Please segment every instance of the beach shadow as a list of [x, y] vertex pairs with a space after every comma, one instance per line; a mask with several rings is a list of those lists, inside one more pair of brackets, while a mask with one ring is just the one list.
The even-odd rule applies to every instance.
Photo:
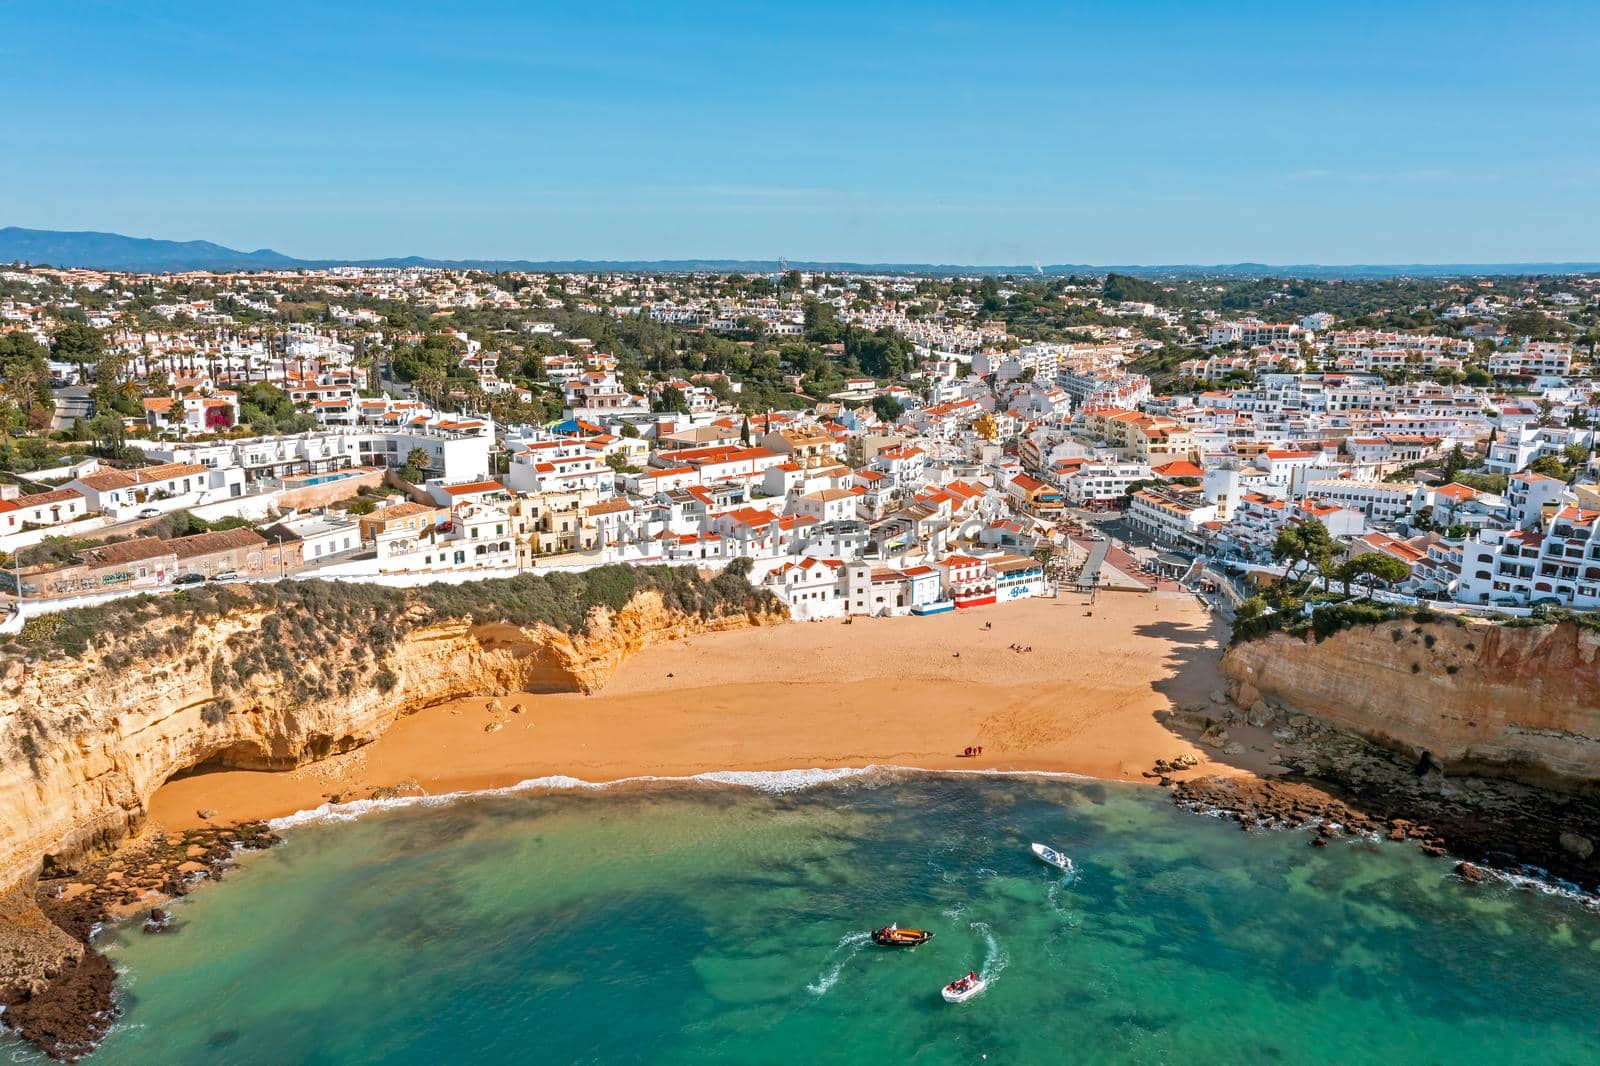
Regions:
[[1139, 624], [1133, 632], [1140, 637], [1161, 642], [1165, 647], [1164, 674], [1151, 683], [1151, 689], [1165, 698], [1168, 707], [1155, 711], [1153, 717], [1166, 730], [1199, 750], [1207, 761], [1201, 764], [1202, 770], [1225, 766], [1259, 773], [1272, 759], [1271, 736], [1264, 731], [1249, 727], [1240, 722], [1228, 725], [1231, 741], [1237, 741], [1244, 750], [1229, 755], [1223, 747], [1201, 744], [1201, 736], [1210, 721], [1219, 722], [1224, 708], [1212, 702], [1212, 697], [1227, 690], [1219, 665], [1230, 636], [1229, 624], [1214, 614], [1206, 624], [1162, 620]]

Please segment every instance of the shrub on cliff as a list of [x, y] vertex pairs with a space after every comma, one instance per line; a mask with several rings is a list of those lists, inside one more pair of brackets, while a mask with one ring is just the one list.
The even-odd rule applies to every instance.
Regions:
[[1321, 607], [1311, 615], [1310, 628], [1315, 640], [1320, 641], [1341, 631], [1357, 625], [1376, 625], [1393, 619], [1399, 615], [1392, 607], [1366, 602], [1353, 601]]
[[770, 593], [748, 584], [749, 563], [738, 561], [709, 581], [693, 568], [604, 566], [577, 573], [525, 574], [510, 578], [400, 590], [366, 584], [310, 580], [218, 587], [209, 585], [164, 596], [137, 596], [100, 606], [53, 613], [29, 620], [3, 654], [80, 657], [92, 648], [116, 663], [126, 665], [179, 652], [197, 627], [233, 612], [265, 611], [259, 628], [236, 632], [210, 667], [213, 687], [219, 690], [258, 673], [277, 676], [301, 698], [327, 697], [335, 686], [302, 667], [353, 641], [361, 648], [349, 665], [359, 674], [372, 671], [408, 629], [427, 620], [465, 619], [477, 624], [503, 622], [521, 626], [544, 624], [568, 633], [585, 632], [595, 607], [618, 610], [641, 592], [658, 591], [669, 609], [704, 617], [775, 610], [779, 603]]

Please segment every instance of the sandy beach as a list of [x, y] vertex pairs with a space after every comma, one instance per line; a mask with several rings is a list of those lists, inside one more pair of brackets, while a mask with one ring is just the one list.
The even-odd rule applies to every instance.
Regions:
[[[1216, 667], [1227, 630], [1190, 596], [1179, 593], [1103, 594], [1093, 606], [1077, 594], [926, 618], [833, 620], [710, 634], [648, 649], [628, 661], [601, 694], [520, 695], [446, 703], [403, 719], [375, 743], [335, 759], [283, 773], [223, 771], [176, 779], [158, 791], [152, 803], [152, 820], [171, 831], [196, 826], [203, 809], [214, 822], [279, 817], [337, 799], [364, 799], [376, 789], [437, 793], [502, 787], [535, 777], [562, 775], [598, 782], [645, 775], [678, 776], [717, 770], [771, 770], [898, 765], [916, 768], [1059, 771], [1137, 782], [1155, 760], [1192, 752], [1203, 761], [1194, 773], [1265, 770], [1266, 754], [1252, 750], [1221, 763], [1161, 722], [1162, 711], [1205, 700], [1221, 683]], [[981, 757], [963, 758], [964, 748], [982, 745]]]

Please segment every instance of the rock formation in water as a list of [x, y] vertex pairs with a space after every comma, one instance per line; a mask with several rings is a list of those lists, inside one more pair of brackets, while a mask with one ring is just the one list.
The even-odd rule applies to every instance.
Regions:
[[1536, 784], [1583, 788], [1600, 780], [1600, 631], [1573, 623], [1513, 626], [1450, 619], [1424, 622], [1404, 618], [1348, 628], [1318, 641], [1279, 634], [1233, 644], [1221, 662], [1236, 704], [1247, 709], [1263, 699], [1315, 717], [1418, 759], [1426, 753], [1451, 770], [1501, 774]]

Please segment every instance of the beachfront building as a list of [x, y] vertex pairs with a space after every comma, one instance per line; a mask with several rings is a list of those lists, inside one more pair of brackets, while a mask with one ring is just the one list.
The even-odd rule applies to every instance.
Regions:
[[966, 608], [989, 605], [996, 603], [996, 586], [994, 578], [984, 560], [965, 555], [956, 554], [945, 557], [936, 564], [943, 573], [942, 583], [946, 597], [959, 608]]
[[1136, 491], [1130, 499], [1126, 514], [1129, 523], [1159, 543], [1168, 546], [1184, 546], [1199, 550], [1204, 548], [1210, 537], [1210, 526], [1217, 523], [1217, 505], [1198, 493], [1184, 492], [1168, 487], [1152, 487]]
[[786, 562], [770, 571], [763, 580], [762, 585], [779, 597], [789, 608], [791, 617], [799, 622], [844, 616], [848, 605], [847, 590], [841, 587], [844, 564], [841, 560], [804, 557], [797, 561]]
[[996, 590], [996, 601], [1002, 603], [1018, 599], [1046, 595], [1048, 590], [1042, 563], [1033, 558], [1015, 555], [1003, 555], [987, 559], [988, 570], [994, 575]]

